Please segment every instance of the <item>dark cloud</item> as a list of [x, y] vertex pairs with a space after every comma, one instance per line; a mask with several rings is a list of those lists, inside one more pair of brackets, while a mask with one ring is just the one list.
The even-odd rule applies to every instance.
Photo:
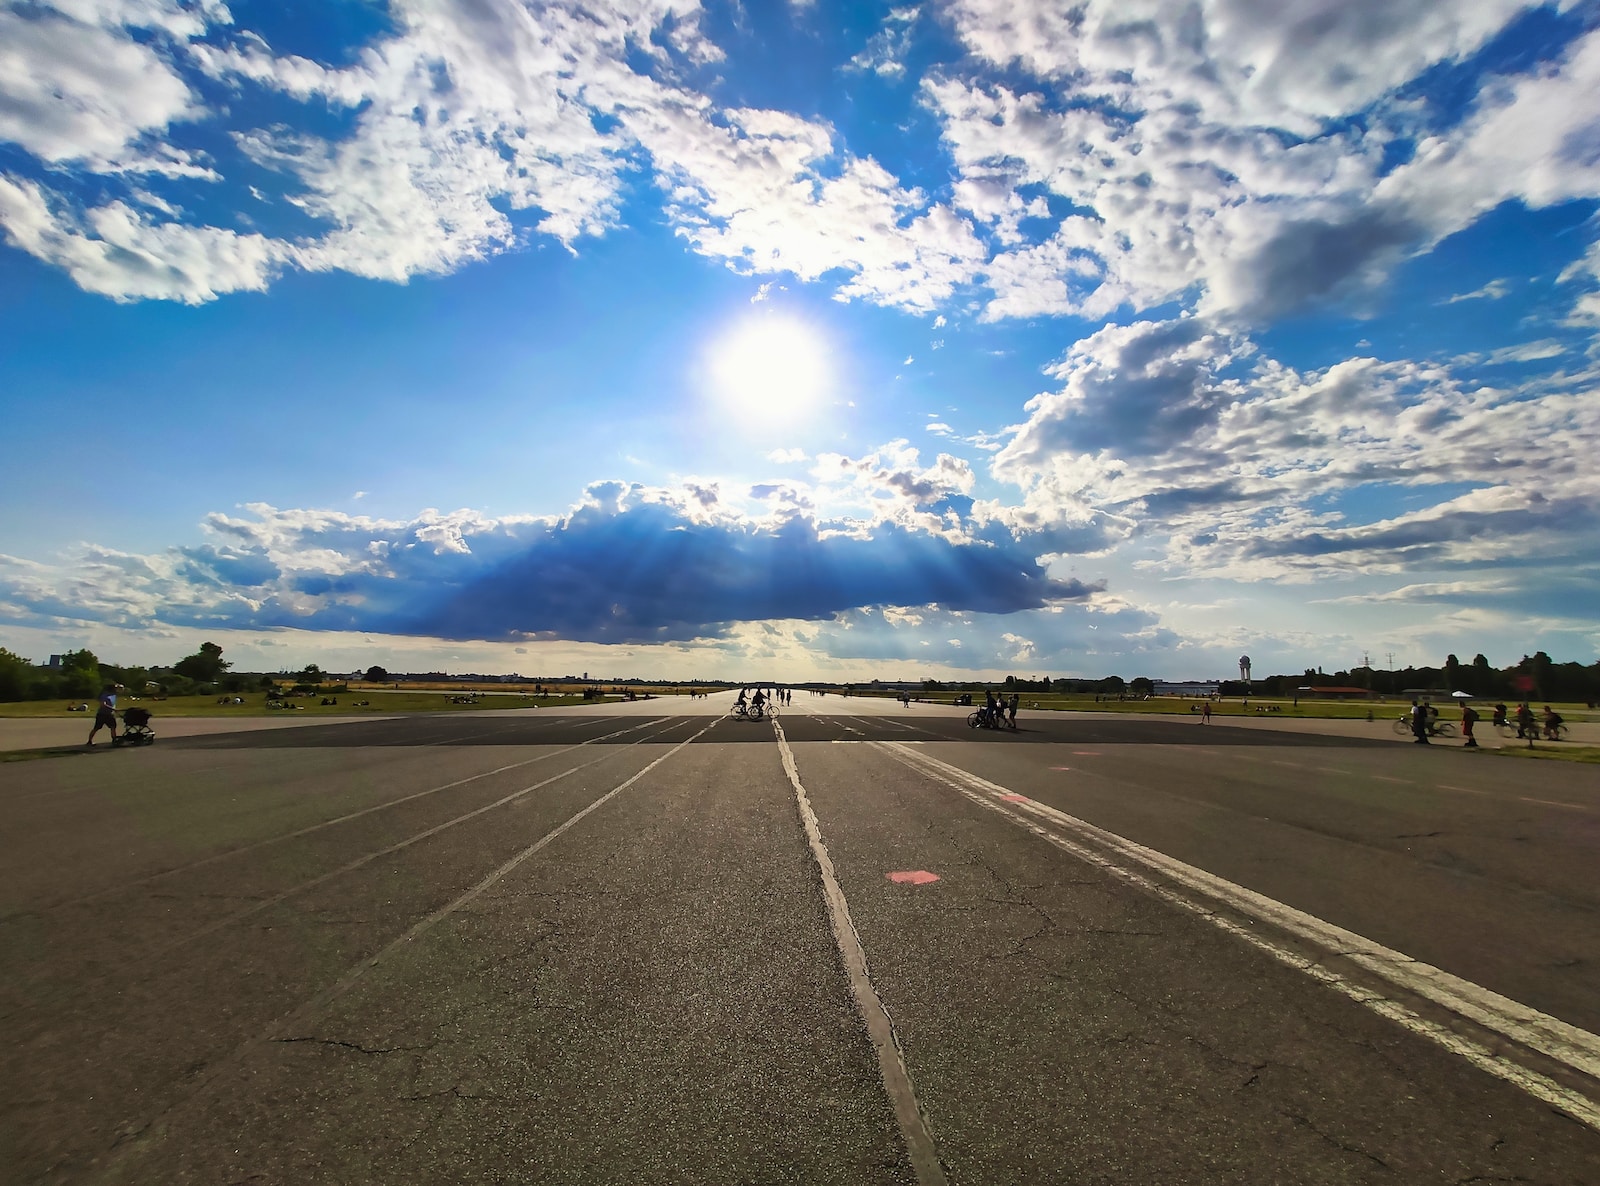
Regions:
[[1380, 278], [1407, 248], [1425, 239], [1426, 229], [1410, 217], [1380, 206], [1361, 210], [1345, 221], [1304, 220], [1287, 222], [1239, 268], [1235, 280], [1246, 295], [1242, 303], [1245, 314], [1270, 320], [1294, 313], [1323, 298], [1347, 295]]
[[281, 576], [279, 568], [268, 558], [258, 553], [221, 551], [210, 545], [178, 549], [179, 554], [187, 559], [188, 563], [180, 566], [180, 573], [194, 582], [246, 588], [263, 586]]
[[776, 619], [824, 620], [843, 610], [865, 606], [938, 604], [954, 609], [1003, 614], [1087, 596], [1093, 591], [1079, 583], [1053, 580], [1024, 547], [961, 542], [888, 524], [872, 527], [869, 538], [823, 532], [810, 520], [795, 518], [777, 528], [692, 522], [665, 505], [644, 505], [611, 516], [590, 508], [551, 528], [518, 555], [445, 589], [417, 608], [365, 625], [365, 629], [453, 638], [500, 638], [527, 635], [597, 642], [672, 642], [719, 633], [731, 622]]
[[1214, 330], [1203, 318], [1187, 317], [1166, 321], [1107, 327], [1079, 342], [1052, 372], [1066, 381], [1062, 391], [1037, 398], [1029, 421], [996, 460], [1002, 469], [1024, 459], [1037, 463], [1059, 453], [1108, 453], [1128, 459], [1159, 456], [1203, 434], [1239, 395], [1219, 375], [1245, 346]]
[[1481, 539], [1496, 541], [1526, 537], [1530, 551], [1544, 551], [1548, 542], [1600, 530], [1600, 514], [1584, 499], [1551, 500], [1535, 494], [1524, 505], [1475, 509], [1453, 508], [1440, 513], [1338, 531], [1321, 531], [1252, 540], [1242, 549], [1244, 556], [1258, 558], [1319, 557], [1372, 552], [1402, 554], [1412, 561], [1446, 554], [1446, 547]]
[[228, 544], [174, 549], [163, 558], [96, 553], [66, 585], [24, 568], [0, 576], [0, 599], [8, 615], [43, 613], [132, 625], [154, 621], [185, 626], [338, 630], [468, 640], [554, 639], [606, 643], [679, 642], [726, 635], [734, 623], [788, 619], [819, 621], [866, 607], [939, 605], [944, 611], [1004, 615], [1089, 598], [1104, 586], [1052, 578], [1036, 558], [1043, 548], [991, 521], [951, 537], [898, 524], [822, 523], [797, 514], [779, 522], [703, 518], [672, 502], [642, 500], [637, 490], [615, 483], [591, 487], [587, 504], [564, 519], [486, 519], [467, 512], [426, 512], [413, 522], [381, 521], [327, 512], [250, 507], [254, 517], [217, 520]]

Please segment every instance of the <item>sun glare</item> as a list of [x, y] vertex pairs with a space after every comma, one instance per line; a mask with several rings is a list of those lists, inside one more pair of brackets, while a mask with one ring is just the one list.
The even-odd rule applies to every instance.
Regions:
[[710, 375], [719, 398], [742, 414], [764, 422], [784, 421], [813, 409], [824, 396], [831, 381], [825, 342], [814, 330], [794, 319], [773, 316], [753, 319], [738, 325], [713, 345], [710, 357]]

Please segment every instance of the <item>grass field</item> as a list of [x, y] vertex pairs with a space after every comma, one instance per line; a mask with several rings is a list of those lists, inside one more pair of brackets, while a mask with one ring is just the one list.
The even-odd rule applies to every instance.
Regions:
[[1568, 744], [1542, 742], [1531, 748], [1524, 745], [1506, 746], [1492, 752], [1501, 756], [1593, 764], [1600, 764], [1600, 747], [1586, 746], [1572, 746]]
[[[553, 708], [588, 703], [580, 694], [537, 697], [516, 695], [483, 696], [471, 703], [451, 703], [451, 698], [467, 694], [463, 692], [404, 691], [398, 692], [363, 691], [289, 698], [285, 702], [294, 708], [269, 708], [263, 691], [242, 694], [243, 705], [219, 704], [216, 695], [177, 697], [160, 700], [122, 696], [118, 701], [119, 710], [137, 706], [147, 708], [156, 717], [247, 717], [274, 716], [290, 713], [300, 716], [388, 715], [398, 713], [473, 711], [482, 709]], [[67, 701], [51, 700], [0, 704], [0, 718], [76, 718], [91, 721], [94, 715], [94, 701], [88, 701], [89, 712], [69, 712]], [[321, 705], [324, 698], [337, 700], [337, 705]], [[607, 696], [604, 701], [616, 701], [619, 697]]]
[[[1367, 719], [1370, 711], [1374, 720], [1395, 719], [1410, 709], [1410, 698], [1369, 701], [1346, 701], [1302, 700], [1297, 704], [1291, 699], [1252, 697], [1246, 702], [1236, 698], [1211, 702], [1214, 717], [1264, 717], [1288, 719]], [[1020, 710], [1192, 715], [1199, 713], [1202, 699], [1166, 696], [1140, 700], [1095, 699], [1094, 695], [1073, 695], [1020, 692]], [[1580, 704], [1557, 704], [1553, 705], [1569, 723], [1600, 719], [1600, 711], [1590, 710]], [[925, 703], [952, 704], [955, 693], [913, 693], [913, 698]], [[1459, 707], [1442, 699], [1435, 701], [1444, 720], [1458, 721]], [[1482, 701], [1474, 701], [1485, 722], [1490, 714]], [[893, 693], [876, 691], [856, 694], [893, 697]], [[982, 693], [974, 693], [974, 702], [981, 705]]]

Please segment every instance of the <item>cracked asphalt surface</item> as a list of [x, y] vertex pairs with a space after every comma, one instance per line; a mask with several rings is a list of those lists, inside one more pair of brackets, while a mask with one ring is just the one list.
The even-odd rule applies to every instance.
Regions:
[[[163, 740], [152, 748], [4, 767], [0, 845], [0, 1180], [19, 1183], [916, 1182], [843, 968], [772, 725], [723, 719], [726, 697], [566, 714], [527, 711], [379, 721]], [[970, 732], [958, 712], [797, 696], [781, 724], [950, 1182], [1600, 1183], [1600, 1134], [1187, 913], [1049, 845], [897, 759], [880, 741], [920, 742], [923, 752], [1591, 1031], [1600, 1033], [1600, 781], [1589, 767], [1526, 763], [1381, 741], [1122, 719], [1028, 721], [1016, 735]], [[887, 877], [915, 870], [938, 875], [923, 885]]]

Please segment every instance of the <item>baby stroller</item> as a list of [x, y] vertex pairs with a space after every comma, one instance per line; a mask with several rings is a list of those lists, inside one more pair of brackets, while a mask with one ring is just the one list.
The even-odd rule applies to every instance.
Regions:
[[141, 746], [153, 744], [156, 736], [150, 727], [151, 713], [142, 707], [133, 707], [126, 710], [123, 720], [123, 730], [113, 741], [113, 745]]

